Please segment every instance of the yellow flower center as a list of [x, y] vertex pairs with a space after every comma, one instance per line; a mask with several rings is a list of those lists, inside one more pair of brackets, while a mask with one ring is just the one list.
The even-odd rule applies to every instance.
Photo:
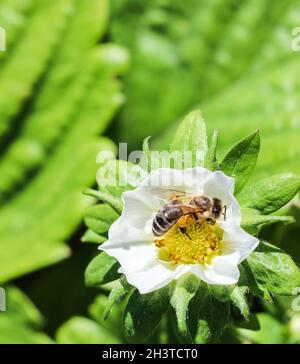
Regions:
[[198, 221], [191, 219], [191, 220], [186, 227], [186, 233], [182, 232], [180, 228], [180, 220], [159, 239], [155, 240], [155, 244], [159, 249], [159, 259], [170, 262], [174, 265], [185, 264], [210, 264], [212, 259], [216, 256], [221, 254], [223, 231], [217, 223], [213, 225], [210, 224], [203, 219]]

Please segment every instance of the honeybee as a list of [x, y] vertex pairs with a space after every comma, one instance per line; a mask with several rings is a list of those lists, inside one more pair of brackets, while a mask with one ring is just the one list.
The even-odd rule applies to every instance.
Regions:
[[[156, 214], [152, 223], [152, 231], [154, 235], [158, 237], [163, 235], [173, 226], [177, 223], [182, 233], [187, 235], [190, 239], [186, 231], [186, 228], [190, 222], [191, 218], [196, 221], [203, 219], [213, 225], [215, 224], [217, 219], [223, 214], [225, 221], [226, 215], [226, 205], [223, 205], [221, 200], [217, 198], [211, 198], [203, 195], [195, 196], [182, 192], [179, 194], [174, 194], [170, 201], [163, 206]], [[187, 198], [188, 197], [187, 201], [183, 201]]]

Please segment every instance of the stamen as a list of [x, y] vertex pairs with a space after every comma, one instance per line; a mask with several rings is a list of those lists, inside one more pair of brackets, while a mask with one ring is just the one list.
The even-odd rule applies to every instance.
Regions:
[[203, 219], [196, 221], [192, 218], [191, 218], [188, 224], [185, 228], [186, 232], [182, 232], [182, 227], [180, 227], [180, 221], [176, 224], [159, 239], [155, 240], [155, 244], [159, 249], [159, 259], [170, 262], [174, 265], [185, 264], [210, 264], [213, 257], [221, 254], [223, 231], [217, 223], [213, 225], [210, 224]]

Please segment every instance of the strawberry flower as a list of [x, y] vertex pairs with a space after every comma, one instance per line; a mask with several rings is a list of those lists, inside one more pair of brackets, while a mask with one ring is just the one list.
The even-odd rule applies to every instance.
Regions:
[[[129, 283], [137, 288], [141, 294], [148, 293], [160, 288], [188, 273], [192, 273], [208, 284], [229, 285], [236, 283], [239, 278], [239, 272], [238, 265], [257, 247], [259, 240], [246, 232], [241, 227], [241, 214], [238, 202], [233, 195], [234, 187], [234, 179], [219, 171], [213, 172], [201, 167], [182, 170], [163, 168], [151, 172], [139, 185], [136, 189], [122, 193], [123, 207], [121, 215], [109, 229], [109, 240], [99, 247], [108, 254], [116, 258], [121, 265], [120, 272], [124, 273]], [[170, 201], [174, 188], [181, 192], [197, 196], [205, 196], [220, 199], [226, 208], [226, 219], [222, 214], [212, 226], [203, 219], [192, 221], [187, 228], [188, 234], [182, 233], [176, 223], [160, 240], [153, 234], [152, 227], [153, 220], [159, 209]], [[171, 181], [175, 183], [175, 187], [167, 183]]]

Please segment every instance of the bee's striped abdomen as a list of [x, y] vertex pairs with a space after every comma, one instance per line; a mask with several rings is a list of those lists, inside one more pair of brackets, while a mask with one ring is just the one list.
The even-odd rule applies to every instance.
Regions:
[[154, 235], [156, 236], [160, 236], [167, 232], [178, 220], [182, 215], [182, 214], [181, 210], [179, 206], [176, 206], [176, 202], [175, 205], [173, 200], [172, 202], [165, 205], [160, 209], [156, 215], [153, 220], [152, 229]]

